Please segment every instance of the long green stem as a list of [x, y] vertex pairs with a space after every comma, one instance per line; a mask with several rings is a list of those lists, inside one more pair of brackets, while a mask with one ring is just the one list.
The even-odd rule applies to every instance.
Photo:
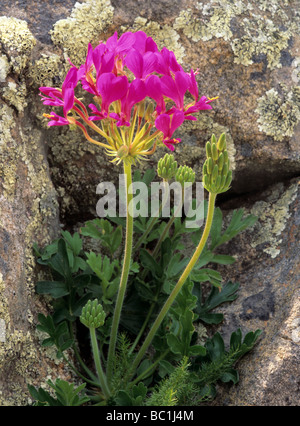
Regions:
[[112, 380], [113, 361], [117, 339], [117, 335], [122, 308], [125, 295], [130, 266], [132, 250], [133, 230], [133, 226], [132, 197], [132, 193], [129, 192], [129, 188], [132, 183], [132, 179], [131, 164], [124, 163], [124, 170], [126, 182], [126, 204], [127, 208], [126, 227], [125, 250], [122, 270], [118, 294], [115, 307], [112, 325], [110, 341], [108, 353], [107, 372], [108, 383]]
[[204, 230], [200, 241], [192, 257], [171, 293], [160, 312], [152, 326], [147, 336], [134, 361], [132, 367], [132, 373], [135, 372], [144, 355], [146, 351], [150, 345], [154, 336], [174, 301], [197, 261], [206, 244], [210, 231], [213, 219], [216, 195], [217, 194], [211, 193], [209, 195], [209, 202], [208, 209], [207, 218]]
[[75, 342], [74, 331], [71, 323], [70, 321], [69, 327], [71, 335], [74, 341], [74, 343], [72, 346], [75, 355], [79, 363], [83, 369], [90, 377], [93, 381], [96, 381], [98, 379], [86, 365], [84, 362], [81, 357], [78, 349]]
[[93, 355], [97, 373], [101, 387], [102, 390], [105, 397], [108, 398], [110, 397], [110, 392], [107, 383], [105, 375], [102, 368], [100, 357], [95, 328], [90, 328], [91, 343], [92, 347]]

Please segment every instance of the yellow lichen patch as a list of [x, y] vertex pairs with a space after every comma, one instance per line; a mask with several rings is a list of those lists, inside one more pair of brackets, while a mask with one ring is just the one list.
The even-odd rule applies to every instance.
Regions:
[[54, 44], [58, 45], [63, 47], [65, 55], [70, 58], [73, 63], [78, 66], [84, 61], [86, 55], [88, 42], [98, 41], [97, 38], [101, 33], [105, 31], [112, 22], [113, 14], [113, 8], [109, 0], [88, 0], [83, 3], [77, 2], [74, 7], [69, 18], [63, 19], [56, 22], [52, 31], [51, 36]]
[[29, 75], [32, 79], [34, 83], [39, 87], [44, 86], [56, 87], [60, 87], [63, 80], [67, 71], [68, 67], [66, 62], [63, 63], [62, 59], [58, 55], [54, 54], [42, 54], [40, 58], [32, 64], [30, 68]]
[[32, 50], [36, 43], [35, 39], [31, 33], [26, 22], [17, 18], [2, 16], [0, 19], [0, 41], [5, 49], [8, 55], [9, 61], [12, 66], [13, 70], [17, 73], [21, 73], [27, 64], [30, 55]]
[[268, 63], [268, 68], [272, 69], [282, 66], [280, 62], [281, 52], [288, 47], [288, 42], [292, 35], [292, 31], [291, 28], [282, 31], [270, 20], [258, 15], [257, 14], [253, 20], [253, 13], [250, 18], [244, 18], [243, 25], [245, 35], [240, 38], [236, 38], [231, 41], [231, 46], [233, 50], [235, 57], [234, 61], [239, 64], [248, 65], [253, 63], [253, 55], [265, 55]]
[[233, 35], [230, 28], [231, 19], [235, 16], [239, 15], [243, 12], [244, 8], [243, 2], [226, 3], [218, 1], [213, 4], [208, 4], [204, 5], [201, 3], [196, 3], [196, 12], [193, 13], [192, 9], [183, 10], [176, 19], [174, 24], [174, 28], [183, 30], [184, 34], [195, 42], [202, 40], [204, 41], [212, 39], [213, 37], [222, 38], [229, 40]]
[[296, 182], [283, 191], [283, 184], [280, 183], [275, 186], [272, 189], [271, 195], [266, 196], [264, 201], [259, 201], [254, 204], [251, 213], [259, 217], [259, 221], [254, 226], [253, 231], [254, 238], [250, 245], [253, 247], [263, 244], [267, 246], [262, 250], [274, 258], [280, 254], [280, 245], [282, 241], [281, 236], [291, 215], [289, 211], [290, 206], [297, 196], [298, 186]]
[[220, 0], [206, 3], [199, 2], [195, 4], [194, 10], [191, 8], [181, 11], [174, 24], [174, 29], [183, 31], [186, 36], [195, 42], [209, 40], [214, 37], [223, 39], [229, 42], [234, 54], [234, 61], [239, 64], [246, 65], [252, 64], [254, 56], [265, 55], [268, 68], [272, 69], [280, 67], [281, 52], [288, 47], [288, 43], [293, 34], [297, 31], [297, 26], [299, 22], [297, 15], [293, 21], [287, 14], [288, 8], [287, 2], [282, 2], [275, 0], [271, 2], [267, 2], [263, 0], [255, 1], [248, 1], [244, 2], [240, 1], [232, 2], [228, 0]]
[[24, 80], [21, 80], [18, 84], [13, 81], [9, 81], [7, 85], [3, 90], [3, 98], [11, 105], [15, 107], [18, 111], [18, 112], [22, 112], [27, 105], [26, 97], [27, 95], [27, 89], [26, 84]]
[[153, 21], [149, 21], [145, 18], [141, 17], [136, 17], [133, 25], [129, 27], [121, 27], [121, 31], [144, 31], [149, 36], [153, 38], [157, 44], [159, 49], [166, 47], [174, 52], [175, 56], [179, 63], [182, 62], [183, 58], [185, 55], [184, 47], [182, 45], [179, 40], [180, 38], [179, 34], [177, 33], [175, 29], [168, 25], [161, 25], [160, 23]]
[[6, 55], [1, 55], [0, 58], [0, 83], [4, 82], [5, 81], [8, 74], [11, 68]]
[[295, 86], [289, 91], [284, 87], [282, 86], [282, 94], [279, 94], [277, 90], [273, 88], [267, 91], [265, 95], [258, 99], [257, 104], [257, 108], [255, 111], [259, 116], [257, 121], [259, 124], [259, 130], [279, 141], [283, 141], [284, 137], [289, 137], [293, 135], [295, 126], [297, 125], [300, 119], [300, 86]]

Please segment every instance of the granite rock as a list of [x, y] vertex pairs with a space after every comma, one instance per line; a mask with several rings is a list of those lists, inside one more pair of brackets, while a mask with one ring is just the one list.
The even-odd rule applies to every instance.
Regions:
[[[179, 162], [193, 167], [199, 180], [204, 158], [204, 146], [213, 131], [217, 136], [226, 131], [234, 178], [232, 189], [218, 201], [229, 210], [238, 204], [258, 213], [260, 219], [251, 236], [234, 240], [227, 250], [240, 255], [235, 268], [229, 271], [230, 278], [241, 281], [240, 303], [232, 306], [221, 331], [228, 335], [231, 329], [242, 324], [244, 331], [259, 327], [265, 331], [258, 346], [241, 364], [241, 380], [237, 388], [226, 389], [216, 405], [297, 405], [295, 369], [298, 356], [297, 290], [299, 286], [299, 195], [296, 177], [300, 175], [299, 144], [300, 95], [299, 82], [300, 75], [299, 10], [296, 0], [252, 0], [232, 2], [228, 0], [182, 0], [172, 3], [168, 0], [139, 1], [103, 0], [55, 0], [38, 5], [32, 0], [11, 2], [2, 0], [0, 6], [0, 236], [1, 243], [0, 256], [0, 397], [1, 405], [25, 405], [28, 397], [25, 391], [26, 375], [34, 381], [38, 374], [50, 375], [62, 367], [47, 362], [47, 355], [39, 351], [33, 325], [37, 311], [48, 310], [34, 294], [34, 280], [37, 272], [31, 249], [34, 240], [45, 245], [58, 231], [60, 222], [70, 227], [77, 222], [95, 216], [96, 186], [102, 180], [117, 180], [120, 168], [111, 166], [103, 152], [83, 139], [81, 134], [61, 128], [49, 129], [42, 113], [47, 112], [38, 95], [40, 86], [60, 86], [68, 69], [68, 56], [76, 65], [84, 60], [87, 42], [95, 44], [117, 32], [144, 30], [155, 39], [159, 47], [166, 46], [173, 51], [186, 70], [197, 69], [200, 92], [210, 97], [219, 96], [212, 111], [202, 113], [197, 122], [188, 123], [177, 133], [182, 140], [174, 155]], [[147, 165], [154, 166], [163, 152], [159, 151]], [[293, 390], [290, 398], [285, 392], [290, 386]]]

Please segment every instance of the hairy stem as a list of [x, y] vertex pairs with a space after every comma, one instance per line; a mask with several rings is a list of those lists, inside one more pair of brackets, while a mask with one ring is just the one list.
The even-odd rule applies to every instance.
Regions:
[[129, 188], [132, 183], [132, 179], [131, 164], [124, 163], [124, 171], [126, 182], [126, 204], [127, 208], [126, 227], [125, 250], [122, 270], [118, 294], [114, 312], [108, 353], [107, 374], [109, 384], [112, 378], [113, 360], [115, 354], [115, 350], [118, 330], [122, 307], [125, 295], [129, 272], [131, 259], [133, 234], [133, 216], [131, 199], [132, 201], [132, 193], [129, 192]]
[[105, 397], [108, 398], [110, 397], [110, 392], [107, 383], [105, 375], [102, 368], [100, 357], [95, 328], [90, 328], [91, 343], [92, 347], [93, 355], [97, 373], [101, 387], [102, 390]]
[[168, 298], [152, 326], [147, 336], [134, 361], [131, 370], [133, 374], [135, 372], [144, 355], [146, 351], [150, 345], [158, 329], [182, 287], [196, 263], [205, 246], [207, 240], [209, 235], [212, 223], [214, 211], [216, 195], [217, 194], [211, 193], [209, 195], [209, 202], [208, 209], [207, 218], [204, 230], [200, 241], [192, 257], [171, 293]]

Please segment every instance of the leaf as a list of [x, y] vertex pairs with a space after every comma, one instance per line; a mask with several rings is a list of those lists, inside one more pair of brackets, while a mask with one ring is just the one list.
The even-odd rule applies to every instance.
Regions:
[[61, 231], [63, 237], [68, 244], [70, 248], [73, 252], [75, 256], [78, 256], [82, 248], [82, 241], [79, 234], [76, 231], [73, 235], [73, 236], [67, 231]]
[[[102, 239], [105, 232], [113, 232], [113, 228], [109, 221], [102, 219], [96, 218], [96, 219], [89, 221], [86, 222], [84, 227], [81, 228], [80, 231], [82, 235], [90, 237], [96, 239]], [[107, 229], [102, 229], [105, 228]]]
[[117, 250], [121, 244], [122, 240], [122, 227], [120, 226], [118, 226], [112, 235], [110, 247], [111, 254], [114, 254]]
[[212, 247], [216, 247], [221, 235], [222, 226], [222, 222], [223, 218], [221, 208], [217, 207], [214, 212], [213, 220], [210, 232], [211, 245], [211, 249], [212, 251]]
[[64, 321], [58, 324], [55, 324], [52, 316], [45, 316], [42, 314], [38, 315], [39, 324], [37, 325], [37, 329], [46, 333], [50, 336], [42, 342], [42, 345], [47, 346], [55, 345], [58, 350], [58, 354], [71, 347], [74, 341], [70, 335], [68, 325], [66, 321]]
[[167, 342], [170, 349], [174, 354], [182, 354], [184, 350], [184, 348], [178, 337], [173, 334], [174, 333], [169, 333], [167, 336]]
[[124, 390], [120, 390], [115, 398], [115, 402], [117, 406], [132, 406], [133, 404], [132, 399], [129, 394], [125, 391]]
[[217, 324], [223, 320], [223, 314], [210, 313], [210, 311], [214, 309], [223, 303], [227, 302], [231, 302], [237, 298], [237, 292], [239, 287], [239, 283], [228, 282], [222, 287], [221, 291], [214, 287], [212, 289], [209, 295], [203, 303], [202, 300], [202, 291], [201, 286], [194, 285], [193, 294], [197, 296], [198, 300], [197, 306], [195, 310], [199, 317], [199, 319], [209, 324]]
[[30, 393], [30, 394], [35, 401], [37, 401], [36, 405], [39, 406], [61, 406], [62, 404], [54, 398], [45, 390], [41, 388], [36, 389], [33, 385], [28, 385], [28, 389]]
[[49, 294], [54, 298], [60, 298], [65, 296], [69, 294], [69, 291], [65, 282], [49, 281], [38, 281], [36, 285], [36, 292], [39, 294]]
[[239, 376], [238, 371], [232, 368], [232, 369], [227, 370], [220, 378], [220, 379], [222, 382], [227, 383], [231, 381], [234, 383], [232, 384], [237, 384], [239, 380]]
[[62, 406], [80, 406], [90, 401], [90, 399], [86, 396], [81, 396], [80, 394], [85, 388], [86, 384], [84, 383], [77, 387], [72, 383], [57, 378], [55, 384], [50, 380], [47, 381], [48, 385], [52, 387], [54, 390], [58, 400]]
[[233, 264], [236, 260], [233, 256], [217, 254], [216, 256], [215, 254], [211, 260], [211, 262], [224, 265]]
[[190, 276], [191, 280], [192, 280], [199, 283], [202, 282], [209, 282], [213, 285], [218, 288], [222, 286], [222, 278], [221, 274], [217, 271], [208, 268], [204, 268], [199, 270], [195, 269], [191, 272]]
[[189, 347], [189, 355], [192, 356], [205, 356], [206, 354], [206, 348], [204, 346], [198, 345], [194, 345]]
[[212, 361], [214, 361], [222, 359], [225, 353], [225, 347], [223, 339], [221, 335], [217, 332], [212, 338], [206, 341], [206, 345], [207, 353]]
[[144, 268], [146, 268], [150, 271], [155, 275], [159, 277], [162, 275], [162, 270], [160, 266], [155, 260], [151, 254], [146, 250], [142, 248], [141, 250], [140, 248], [140, 261]]
[[217, 231], [211, 243], [210, 250], [214, 250], [215, 249], [222, 244], [223, 244], [233, 238], [238, 234], [243, 231], [247, 228], [254, 225], [257, 220], [257, 217], [251, 214], [247, 216], [247, 217], [243, 219], [244, 209], [237, 209], [239, 210], [234, 210], [229, 225], [225, 231], [222, 235], [220, 234], [217, 238]]
[[54, 270], [60, 274], [60, 275], [66, 279], [69, 279], [71, 276], [71, 272], [70, 268], [68, 255], [65, 241], [61, 238], [58, 242], [58, 248], [57, 253], [53, 256], [51, 258], [49, 262], [48, 263], [51, 267]]

